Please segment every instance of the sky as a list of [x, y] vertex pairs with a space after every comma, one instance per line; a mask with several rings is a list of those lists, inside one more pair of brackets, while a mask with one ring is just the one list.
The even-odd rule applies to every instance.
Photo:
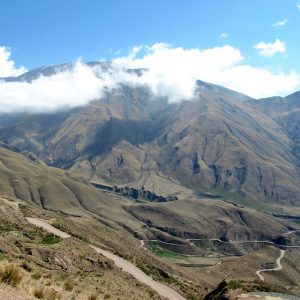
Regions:
[[[260, 98], [275, 95], [286, 95], [300, 89], [300, 61], [299, 57], [300, 41], [300, 0], [147, 0], [10, 0], [0, 0], [1, 15], [0, 22], [0, 77], [15, 76], [37, 67], [75, 61], [73, 70], [47, 81], [43, 77], [31, 85], [17, 85], [0, 83], [0, 104], [18, 103], [19, 108], [35, 94], [38, 99], [47, 97], [41, 92], [45, 86], [51, 90], [58, 81], [62, 93], [73, 86], [75, 81], [90, 72], [89, 76], [98, 76], [99, 70], [87, 70], [80, 62], [111, 60], [119, 72], [101, 82], [94, 80], [95, 86], [81, 86], [83, 103], [93, 100], [106, 84], [113, 86], [126, 76], [120, 71], [120, 67], [145, 67], [150, 70], [138, 83], [136, 78], [125, 78], [132, 84], [149, 84], [155, 94], [172, 97], [173, 101], [192, 96], [195, 78], [226, 86], [256, 98]], [[61, 95], [56, 94], [52, 100], [54, 108]], [[62, 77], [66, 80], [66, 87], [62, 86]], [[94, 92], [85, 94], [93, 88]]]

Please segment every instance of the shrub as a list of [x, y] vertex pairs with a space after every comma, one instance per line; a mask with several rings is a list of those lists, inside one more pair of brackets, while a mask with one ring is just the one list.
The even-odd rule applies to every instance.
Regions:
[[74, 287], [74, 283], [69, 279], [68, 280], [64, 282], [64, 288], [65, 290], [70, 292], [71, 291], [72, 291]]
[[46, 234], [43, 238], [41, 242], [42, 244], [46, 245], [50, 245], [55, 244], [61, 241], [62, 239], [52, 234]]
[[21, 266], [24, 270], [28, 272], [32, 272], [32, 266], [26, 261], [22, 261]]
[[97, 300], [97, 295], [95, 294], [91, 294], [88, 298], [88, 300]]
[[32, 278], [36, 280], [40, 279], [41, 277], [41, 275], [39, 271], [35, 271], [31, 276], [31, 278]]
[[61, 297], [59, 293], [55, 290], [50, 288], [45, 288], [44, 291], [44, 298], [42, 299], [49, 300], [54, 300], [61, 299]]
[[38, 286], [40, 287], [36, 287], [33, 294], [37, 299], [52, 300], [56, 300], [61, 299], [61, 297], [59, 293], [53, 289], [49, 288], [45, 288], [42, 286]]
[[6, 284], [10, 285], [15, 286], [19, 284], [23, 277], [23, 274], [20, 268], [14, 264], [5, 264], [0, 270], [0, 281]]
[[33, 293], [34, 296], [38, 299], [43, 299], [44, 295], [44, 287], [40, 286], [36, 288], [35, 289]]

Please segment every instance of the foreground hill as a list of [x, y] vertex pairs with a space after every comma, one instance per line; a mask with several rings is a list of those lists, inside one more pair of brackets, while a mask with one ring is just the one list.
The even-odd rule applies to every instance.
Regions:
[[[146, 251], [134, 237], [163, 241], [172, 251], [197, 254], [200, 259], [205, 259], [205, 249], [189, 242], [186, 238], [212, 238], [219, 237], [225, 240], [275, 240], [291, 229], [291, 224], [278, 220], [267, 214], [251, 209], [239, 207], [217, 199], [181, 199], [163, 203], [136, 203], [108, 192], [101, 192], [70, 173], [34, 162], [23, 156], [5, 149], [0, 149], [1, 173], [0, 179], [2, 195], [0, 201], [1, 208], [0, 213], [0, 249], [1, 257], [0, 268], [14, 264], [22, 276], [22, 281], [17, 285], [24, 296], [43, 294], [51, 294], [54, 299], [73, 299], [86, 299], [92, 295], [101, 295], [105, 297], [127, 297], [124, 299], [160, 299], [158, 295], [124, 273], [120, 273], [109, 260], [90, 251], [87, 242], [109, 250], [133, 262], [148, 274], [179, 291], [188, 298], [198, 299], [215, 287], [229, 274], [234, 279], [240, 279], [240, 270], [234, 267], [234, 256], [230, 256], [231, 260], [221, 262], [214, 266], [192, 267], [170, 264], [169, 260], [155, 257], [150, 251]], [[260, 249], [261, 254], [254, 262], [251, 255], [240, 259], [244, 267], [251, 262], [244, 277], [248, 286], [255, 278], [255, 270], [268, 261], [274, 261], [276, 252], [267, 248]], [[61, 240], [47, 234], [27, 223], [25, 217], [36, 217], [46, 219], [57, 227], [73, 236], [71, 239]], [[228, 249], [224, 250], [243, 255], [254, 249]], [[285, 291], [284, 286], [280, 285], [280, 278], [276, 274], [269, 280]], [[285, 283], [293, 286], [293, 291], [297, 291], [297, 283], [289, 279]], [[297, 263], [297, 254], [291, 251], [290, 260]], [[271, 288], [265, 285], [261, 289]], [[274, 256], [267, 254], [275, 252]]]

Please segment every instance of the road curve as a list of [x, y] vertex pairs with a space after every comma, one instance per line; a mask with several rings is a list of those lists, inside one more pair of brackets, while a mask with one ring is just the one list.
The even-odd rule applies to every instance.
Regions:
[[49, 224], [46, 220], [35, 218], [30, 218], [28, 217], [26, 218], [28, 222], [49, 232], [59, 237], [65, 239], [65, 238], [69, 238], [72, 237], [68, 234], [60, 230]]
[[[171, 300], [184, 300], [186, 299], [174, 290], [167, 286], [161, 283], [154, 280], [139, 269], [133, 264], [122, 258], [108, 251], [102, 249], [93, 245], [88, 245], [97, 252], [114, 261], [115, 265], [122, 269], [123, 271], [128, 273], [134, 277], [141, 282], [147, 285], [157, 292], [158, 294]], [[70, 235], [56, 228], [51, 225], [45, 220], [37, 218], [26, 218], [28, 222], [49, 232], [64, 239], [72, 237]]]
[[280, 250], [280, 255], [276, 260], [276, 265], [278, 265], [274, 268], [267, 269], [263, 269], [256, 271], [256, 275], [258, 276], [260, 280], [265, 281], [265, 279], [263, 275], [260, 274], [263, 272], [278, 271], [282, 269], [284, 267], [281, 264], [281, 260], [284, 256], [285, 252], [285, 250]]
[[296, 229], [298, 230], [293, 230], [288, 232], [282, 235], [290, 235], [294, 233], [300, 232], [300, 230]]

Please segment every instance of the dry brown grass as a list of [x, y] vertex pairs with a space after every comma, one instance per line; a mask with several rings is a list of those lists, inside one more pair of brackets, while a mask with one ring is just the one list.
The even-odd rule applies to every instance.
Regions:
[[74, 288], [75, 284], [74, 283], [71, 279], [67, 279], [64, 283], [64, 289], [67, 291], [71, 292]]
[[97, 295], [95, 294], [90, 294], [92, 295], [88, 296], [88, 300], [97, 300]]
[[24, 276], [24, 275], [20, 267], [12, 263], [6, 263], [8, 264], [4, 264], [0, 269], [0, 280], [1, 282], [12, 286], [16, 286], [20, 283]]
[[38, 299], [43, 299], [44, 287], [40, 286], [38, 288], [37, 286], [34, 290], [33, 295]]
[[36, 280], [40, 279], [41, 277], [41, 275], [39, 271], [38, 270], [34, 271], [35, 272], [31, 275], [31, 279], [32, 278]]
[[59, 300], [61, 299], [61, 295], [55, 290], [54, 289], [42, 286], [39, 286], [35, 288], [33, 294], [37, 299], [52, 300]]

